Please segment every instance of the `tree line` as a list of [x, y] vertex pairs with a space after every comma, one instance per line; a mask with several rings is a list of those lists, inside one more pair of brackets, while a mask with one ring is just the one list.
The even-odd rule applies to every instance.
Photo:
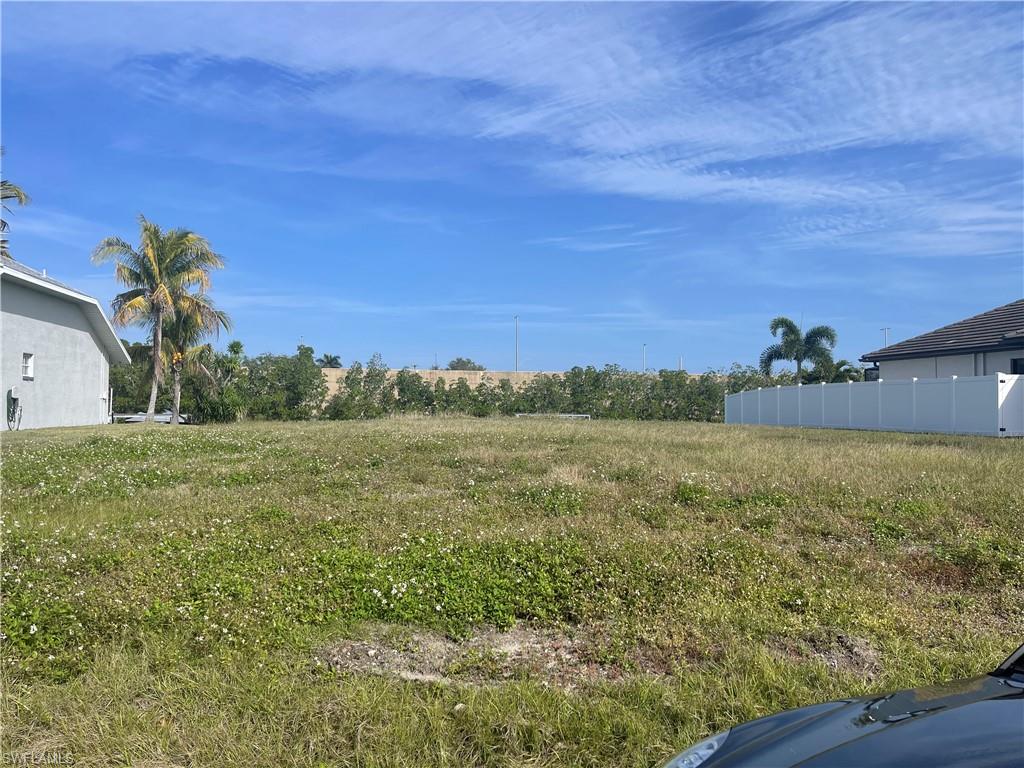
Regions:
[[[735, 365], [730, 369], [693, 376], [684, 371], [634, 372], [615, 366], [574, 368], [562, 374], [540, 375], [518, 389], [508, 379], [486, 380], [473, 387], [463, 378], [450, 385], [442, 379], [432, 384], [418, 371], [406, 368], [392, 372], [379, 354], [364, 363], [353, 362], [331, 397], [313, 349], [301, 344], [293, 355], [262, 354], [249, 357], [240, 342], [232, 341], [222, 353], [207, 346], [197, 358], [197, 365], [182, 371], [179, 407], [196, 422], [227, 422], [240, 420], [373, 419], [398, 414], [455, 414], [481, 417], [518, 414], [587, 414], [594, 418], [721, 421], [725, 394], [751, 388], [794, 383], [789, 372], [767, 377], [754, 367]], [[153, 370], [151, 344], [126, 344], [133, 364], [110, 369], [116, 412], [140, 411], [148, 402]], [[175, 389], [165, 384], [158, 389], [157, 410], [171, 407]]]
[[663, 370], [653, 374], [628, 371], [616, 365], [575, 367], [562, 374], [540, 374], [521, 387], [515, 387], [509, 379], [485, 380], [475, 386], [460, 378], [453, 385], [440, 378], [432, 385], [415, 370], [401, 369], [391, 378], [380, 356], [376, 355], [364, 366], [358, 363], [352, 365], [321, 413], [321, 417], [331, 419], [366, 419], [401, 413], [444, 414], [463, 414], [481, 417], [520, 414], [585, 414], [595, 418], [647, 420], [682, 420], [721, 421], [723, 414], [724, 398], [727, 393], [753, 387], [792, 382], [792, 376], [765, 377], [755, 368], [736, 365], [730, 370], [693, 376], [684, 371]]

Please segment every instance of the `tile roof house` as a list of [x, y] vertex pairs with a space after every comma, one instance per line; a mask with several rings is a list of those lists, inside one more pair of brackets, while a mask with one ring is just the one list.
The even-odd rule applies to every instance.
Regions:
[[97, 300], [4, 255], [0, 260], [0, 392], [6, 419], [0, 422], [7, 429], [98, 424], [110, 421], [109, 365], [119, 363], [130, 363], [130, 359]]
[[942, 378], [953, 376], [977, 376], [997, 373], [1024, 374], [1024, 298], [977, 315], [863, 355], [860, 360], [877, 364], [881, 379]]

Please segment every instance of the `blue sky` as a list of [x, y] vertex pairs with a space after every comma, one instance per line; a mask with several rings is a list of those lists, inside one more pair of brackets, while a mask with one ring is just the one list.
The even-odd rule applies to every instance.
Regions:
[[895, 341], [1024, 296], [1022, 5], [1016, 4], [419, 4], [3, 3], [2, 112], [5, 175], [29, 190], [34, 202], [11, 216], [13, 255], [107, 301], [116, 291], [109, 269], [90, 265], [90, 249], [106, 234], [135, 238], [138, 212], [166, 226], [186, 226], [206, 235], [228, 261], [212, 292], [234, 321], [249, 352], [293, 350], [300, 339], [347, 362], [379, 351], [394, 368], [468, 355], [497, 370], [513, 364], [513, 315], [520, 315], [523, 370], [614, 363], [637, 369], [646, 342], [648, 366], [700, 370], [756, 360], [776, 313], [837, 327], [840, 356], [852, 359], [880, 345], [884, 325]]

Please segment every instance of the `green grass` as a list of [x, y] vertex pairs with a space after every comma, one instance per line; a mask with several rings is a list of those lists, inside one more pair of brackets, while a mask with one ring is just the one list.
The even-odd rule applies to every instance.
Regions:
[[[403, 420], [184, 428], [113, 427], [11, 434], [2, 437], [3, 752], [69, 751], [79, 765], [426, 766], [647, 766], [706, 733], [789, 706], [983, 672], [1024, 639], [1023, 442], [936, 436], [744, 428], [710, 425], [409, 418]], [[567, 690], [540, 678], [440, 684], [335, 672], [318, 663], [319, 650], [380, 625], [434, 630], [459, 640], [482, 626], [560, 628], [586, 638], [585, 656], [606, 674]]]

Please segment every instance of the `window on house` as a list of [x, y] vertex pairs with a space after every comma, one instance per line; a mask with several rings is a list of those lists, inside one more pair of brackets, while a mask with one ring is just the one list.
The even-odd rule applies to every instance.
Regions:
[[1011, 368], [1010, 373], [1013, 374], [1024, 375], [1024, 357], [1020, 358], [1015, 358], [1011, 359]]
[[34, 375], [34, 355], [31, 353], [23, 353], [22, 360], [21, 371], [23, 378], [32, 378]]

